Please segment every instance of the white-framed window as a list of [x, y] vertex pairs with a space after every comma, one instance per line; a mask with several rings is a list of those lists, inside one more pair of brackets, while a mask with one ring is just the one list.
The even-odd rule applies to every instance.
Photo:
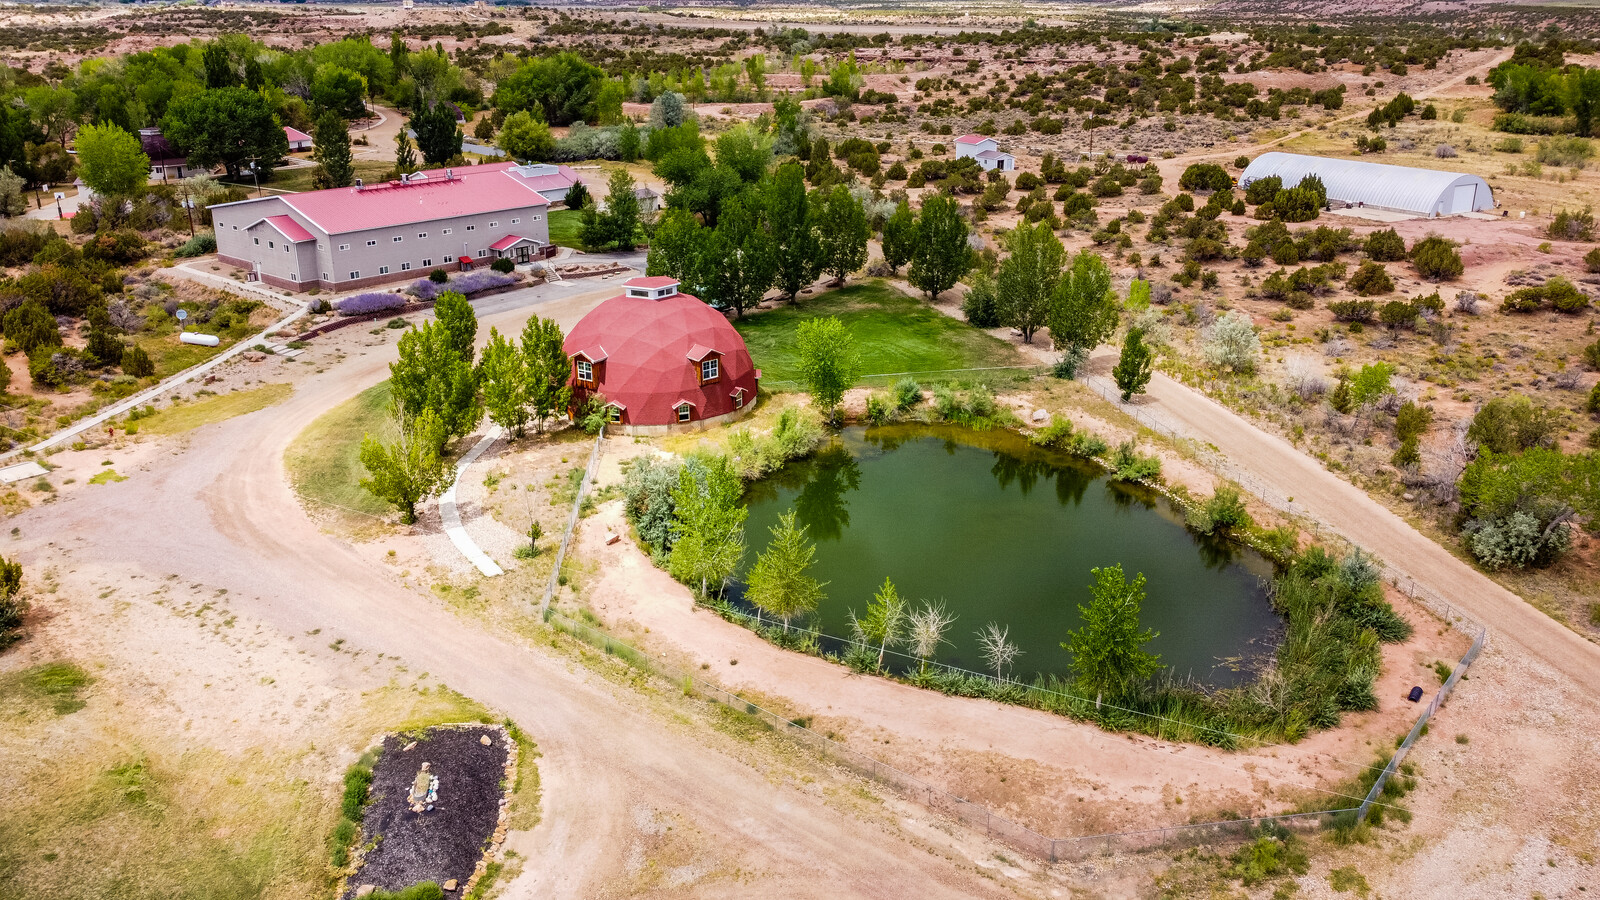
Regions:
[[392, 237], [392, 243], [399, 243], [403, 241], [403, 236], [397, 235]]
[[318, 251], [325, 249], [323, 242], [317, 241], [316, 247]]
[[330, 281], [331, 279], [329, 273], [325, 272], [321, 273], [322, 281]]
[[453, 230], [450, 228], [445, 228], [442, 230], [442, 234], [447, 236], [452, 234]]
[[690, 421], [692, 413], [692, 407], [686, 403], [677, 407], [677, 421], [681, 423]]
[[610, 423], [617, 424], [621, 423], [622, 411], [619, 407], [613, 405], [608, 408], [607, 415], [607, 419]]
[[426, 239], [428, 235], [428, 232], [421, 232], [416, 235], [420, 239]]
[[413, 265], [410, 262], [401, 262], [401, 271], [409, 271]]
[[254, 238], [253, 237], [253, 241], [254, 245], [260, 245], [260, 240], [258, 237]]
[[372, 247], [377, 245], [377, 239], [370, 239], [366, 241], [366, 246]]
[[542, 221], [543, 217], [544, 216], [536, 214], [531, 216], [530, 220], [535, 222]]
[[734, 404], [736, 409], [742, 409], [744, 402], [744, 393], [742, 389], [733, 393]]
[[239, 230], [239, 225], [235, 224], [231, 226], [232, 230]]
[[[488, 227], [493, 228], [500, 226], [498, 221], [492, 221], [488, 223]], [[469, 226], [469, 230], [473, 227]]]
[[593, 367], [590, 361], [579, 358], [576, 362], [576, 372], [577, 378], [580, 382], [589, 383], [593, 383]]
[[339, 245], [338, 249], [341, 251], [347, 251], [350, 249], [350, 245], [348, 243], [344, 243]]
[[293, 280], [298, 281], [298, 274], [294, 272], [290, 272], [290, 279]]
[[290, 252], [291, 249], [291, 245], [287, 244], [286, 243], [285, 250], [286, 253]]
[[520, 224], [520, 218], [513, 217], [510, 221], [512, 225]]
[[433, 261], [432, 258], [424, 258], [421, 262], [422, 267], [429, 267], [433, 265]]
[[701, 382], [709, 382], [717, 380], [719, 376], [719, 360], [714, 357], [702, 361], [700, 365]]
[[349, 273], [349, 279], [353, 280], [359, 278], [360, 274], [359, 270], [354, 270]]
[[465, 230], [470, 232], [475, 230], [476, 227], [475, 224], [470, 224], [465, 227]]
[[384, 275], [389, 273], [389, 267], [385, 265], [379, 267], [379, 274]]
[[478, 258], [483, 258], [488, 256], [488, 249], [479, 249], [476, 254]]

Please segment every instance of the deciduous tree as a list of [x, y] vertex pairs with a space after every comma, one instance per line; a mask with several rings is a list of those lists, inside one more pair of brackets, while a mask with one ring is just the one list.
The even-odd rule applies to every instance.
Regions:
[[824, 596], [823, 589], [826, 585], [809, 574], [815, 555], [815, 546], [808, 540], [806, 527], [796, 527], [795, 512], [781, 514], [779, 524], [770, 528], [772, 539], [766, 550], [760, 553], [746, 578], [746, 599], [761, 610], [782, 620], [786, 631], [793, 617], [804, 615], [814, 610]]
[[267, 170], [288, 153], [287, 139], [281, 124], [261, 94], [241, 86], [197, 92], [173, 99], [162, 122], [165, 137], [186, 153], [190, 164], [203, 167], [224, 165], [230, 177], [237, 178], [244, 164], [251, 161]]
[[917, 243], [916, 222], [907, 200], [901, 200], [894, 211], [884, 223], [882, 231], [882, 248], [885, 261], [892, 273], [913, 259]]
[[765, 216], [774, 251], [775, 281], [787, 300], [793, 302], [801, 290], [816, 279], [820, 270], [820, 253], [804, 179], [803, 169], [798, 163], [790, 162], [778, 167], [766, 192]]
[[1131, 328], [1126, 335], [1119, 360], [1113, 371], [1115, 381], [1121, 392], [1121, 398], [1125, 403], [1135, 394], [1144, 393], [1152, 374], [1152, 352], [1143, 340], [1143, 329]]
[[1057, 285], [1048, 322], [1053, 343], [1057, 349], [1090, 351], [1110, 337], [1115, 330], [1118, 319], [1117, 303], [1111, 288], [1111, 273], [1099, 255], [1085, 248], [1075, 256], [1070, 267]]
[[541, 429], [547, 420], [564, 412], [572, 400], [570, 382], [571, 362], [564, 350], [564, 336], [559, 325], [553, 320], [535, 317], [530, 319], [523, 330], [521, 342], [526, 374], [529, 400], [534, 417]]
[[883, 584], [868, 603], [865, 616], [857, 617], [852, 609], [850, 615], [853, 628], [859, 640], [868, 647], [878, 646], [876, 668], [881, 670], [887, 647], [899, 645], [904, 639], [907, 621], [907, 603], [899, 594], [890, 579], [886, 577]]
[[749, 510], [739, 503], [744, 489], [743, 482], [725, 454], [705, 457], [692, 457], [679, 471], [678, 484], [671, 494], [674, 503], [672, 548], [669, 563], [669, 572], [680, 581], [696, 588], [702, 598], [722, 589], [737, 569], [745, 551], [744, 524]]
[[529, 418], [529, 385], [526, 361], [516, 346], [498, 333], [497, 329], [492, 329], [479, 366], [479, 382], [481, 386], [486, 410], [492, 421], [509, 430], [516, 439], [522, 437]]
[[346, 121], [335, 112], [324, 112], [317, 120], [314, 128], [312, 157], [321, 167], [322, 177], [328, 187], [345, 187], [353, 184], [354, 174], [350, 139]]
[[399, 358], [390, 365], [392, 389], [397, 408], [409, 417], [432, 410], [443, 427], [439, 434], [441, 443], [450, 436], [466, 436], [477, 424], [483, 411], [477, 397], [477, 379], [469, 359], [458, 351], [450, 333], [440, 322], [425, 322], [420, 328], [409, 331], [399, 341]]
[[837, 185], [825, 192], [812, 206], [818, 245], [819, 269], [834, 276], [833, 286], [843, 285], [848, 275], [864, 266], [867, 260], [867, 244], [871, 230], [861, 203], [855, 199], [844, 185]]
[[911, 260], [908, 279], [913, 285], [924, 291], [932, 302], [936, 302], [940, 293], [950, 288], [973, 267], [974, 255], [968, 244], [968, 226], [960, 215], [958, 202], [952, 197], [942, 194], [924, 199], [916, 230], [916, 247]]
[[775, 271], [775, 256], [772, 236], [761, 226], [754, 212], [741, 200], [735, 199], [726, 203], [721, 217], [704, 245], [702, 298], [719, 308], [733, 310], [736, 316], [757, 305], [773, 283]]
[[1081, 688], [1095, 693], [1097, 710], [1106, 694], [1117, 695], [1156, 672], [1160, 666], [1160, 656], [1142, 650], [1145, 644], [1157, 637], [1157, 632], [1140, 628], [1140, 613], [1145, 594], [1145, 578], [1141, 572], [1129, 583], [1118, 563], [1112, 567], [1091, 569], [1097, 581], [1090, 586], [1091, 603], [1078, 605], [1082, 626], [1070, 632], [1061, 646], [1071, 654], [1074, 674]]
[[858, 375], [858, 357], [853, 337], [840, 320], [834, 317], [819, 317], [802, 321], [798, 327], [796, 340], [801, 374], [814, 401], [826, 416], [832, 419], [845, 391], [853, 385]]
[[1005, 239], [1010, 254], [1001, 264], [997, 281], [997, 308], [1001, 323], [1020, 330], [1024, 341], [1030, 344], [1037, 329], [1047, 324], [1055, 293], [1065, 260], [1065, 250], [1047, 223], [1041, 223], [1036, 226], [1019, 225]]
[[402, 523], [410, 525], [416, 521], [415, 505], [439, 490], [448, 476], [449, 467], [441, 452], [446, 430], [438, 415], [432, 409], [425, 409], [407, 419], [398, 414], [400, 435], [393, 444], [385, 445], [368, 433], [363, 440], [359, 458], [371, 476], [360, 481], [361, 486], [376, 496], [393, 504], [400, 510]]
[[529, 111], [519, 111], [507, 116], [495, 143], [501, 150], [514, 159], [523, 162], [540, 162], [548, 160], [554, 153], [555, 141], [547, 124]]
[[146, 184], [150, 171], [150, 159], [143, 151], [137, 137], [112, 124], [88, 126], [80, 130], [75, 145], [78, 157], [80, 174], [86, 184], [99, 195], [116, 198], [129, 196]]

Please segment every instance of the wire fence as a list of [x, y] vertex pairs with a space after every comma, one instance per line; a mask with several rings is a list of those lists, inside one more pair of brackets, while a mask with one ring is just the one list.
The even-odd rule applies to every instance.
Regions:
[[[1084, 859], [1098, 855], [1174, 849], [1232, 840], [1247, 840], [1267, 830], [1306, 831], [1364, 822], [1374, 806], [1385, 806], [1381, 799], [1386, 785], [1487, 642], [1487, 632], [1432, 591], [1410, 579], [1399, 588], [1443, 614], [1454, 627], [1476, 631], [1472, 644], [1424, 710], [1358, 806], [1271, 816], [1254, 817], [1076, 837], [1051, 838], [962, 797], [814, 731], [707, 680], [653, 658], [595, 626], [574, 619], [551, 607], [582, 506], [599, 467], [604, 428], [597, 436], [577, 492], [539, 612], [545, 623], [639, 669], [678, 684], [686, 695], [694, 694], [758, 721], [777, 734], [975, 830], [981, 828], [986, 836], [1050, 862]], [[1214, 453], [1204, 453], [1244, 488], [1272, 505], [1281, 495], [1247, 473], [1239, 472]], [[1124, 407], [1117, 398], [1106, 397], [1148, 428], [1181, 440], [1188, 439], [1140, 410]], [[933, 662], [963, 676], [1005, 680]], [[1089, 379], [1084, 382], [1105, 397], [1103, 389]], [[764, 624], [762, 617], [733, 611]], [[1392, 579], [1401, 573], [1386, 568]], [[1044, 690], [1030, 685], [1025, 690]]]

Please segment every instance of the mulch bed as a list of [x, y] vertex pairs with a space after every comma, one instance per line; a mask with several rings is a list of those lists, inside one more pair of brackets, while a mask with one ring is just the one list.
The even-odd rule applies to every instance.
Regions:
[[[466, 885], [498, 825], [504, 768], [508, 759], [507, 736], [499, 726], [431, 728], [409, 751], [403, 749], [414, 739], [406, 734], [386, 736], [382, 753], [374, 769], [372, 796], [363, 817], [363, 841], [382, 836], [348, 884], [345, 897], [353, 897], [359, 886], [369, 884], [394, 892], [426, 880], [442, 884], [451, 878]], [[438, 799], [431, 812], [412, 813], [407, 802], [408, 791], [423, 762], [430, 762], [430, 772], [439, 778]], [[486, 746], [479, 740], [486, 734], [492, 742]]]

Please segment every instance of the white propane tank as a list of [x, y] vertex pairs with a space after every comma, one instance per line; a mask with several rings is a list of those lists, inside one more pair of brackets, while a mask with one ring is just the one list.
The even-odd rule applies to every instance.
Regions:
[[220, 340], [218, 336], [209, 334], [184, 332], [180, 336], [181, 343], [210, 347], [215, 347], [220, 344]]

